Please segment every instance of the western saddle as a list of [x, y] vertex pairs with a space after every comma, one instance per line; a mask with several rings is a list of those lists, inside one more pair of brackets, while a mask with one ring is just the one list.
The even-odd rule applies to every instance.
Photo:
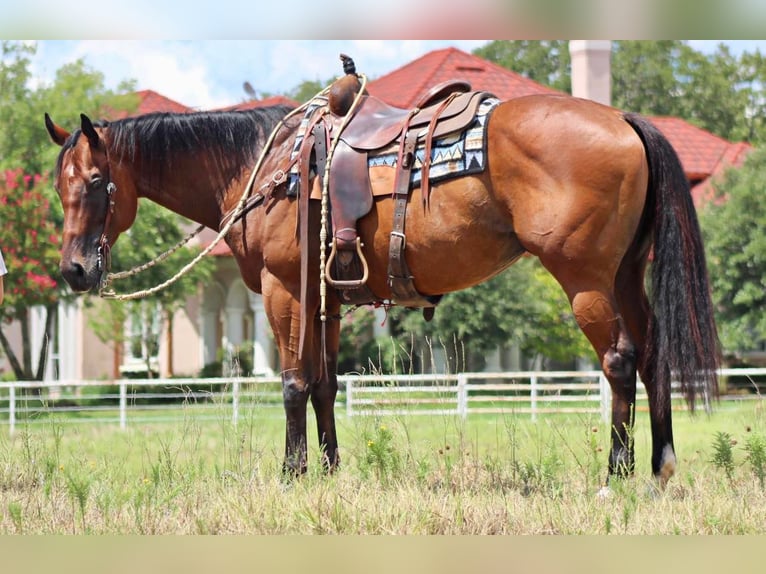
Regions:
[[[493, 94], [473, 91], [468, 83], [463, 81], [446, 82], [433, 87], [412, 110], [393, 107], [365, 92], [357, 97], [362, 87], [352, 59], [342, 54], [345, 75], [334, 82], [327, 91], [327, 104], [319, 107], [309, 119], [303, 141], [298, 152], [299, 189], [300, 215], [301, 246], [305, 251], [309, 240], [308, 229], [309, 173], [313, 168], [320, 179], [320, 187], [326, 185], [331, 221], [332, 236], [325, 271], [325, 282], [337, 291], [342, 302], [348, 304], [384, 303], [366, 287], [368, 270], [357, 231], [357, 222], [371, 210], [374, 201], [368, 165], [368, 156], [383, 149], [398, 149], [394, 189], [383, 192], [394, 197], [393, 229], [390, 235], [388, 278], [394, 304], [414, 308], [423, 308], [425, 319], [430, 320], [442, 295], [424, 295], [418, 292], [404, 256], [406, 247], [405, 224], [411, 177], [418, 146], [424, 146], [424, 160], [421, 169], [421, 190], [424, 203], [428, 202], [431, 147], [436, 138], [466, 130], [473, 122], [480, 103]], [[308, 272], [303, 252], [304, 282]]]

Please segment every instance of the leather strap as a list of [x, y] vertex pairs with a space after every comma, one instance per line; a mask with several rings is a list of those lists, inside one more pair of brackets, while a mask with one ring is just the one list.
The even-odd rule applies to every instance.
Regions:
[[[301, 254], [300, 315], [300, 330], [298, 352], [299, 360], [303, 355], [306, 335], [306, 331], [309, 327], [307, 306], [308, 302], [309, 245], [309, 238], [310, 188], [309, 183], [311, 159], [311, 153], [313, 149], [319, 149], [315, 154], [317, 162], [317, 177], [322, 178], [324, 174], [324, 165], [326, 161], [327, 137], [325, 128], [323, 123], [319, 121], [321, 114], [315, 114], [313, 123], [307, 131], [299, 153], [299, 181], [298, 190], [299, 200], [298, 218], [299, 239]], [[322, 162], [321, 169], [319, 165], [320, 157]]]
[[417, 133], [408, 131], [409, 122], [405, 122], [402, 135], [402, 143], [400, 147], [397, 164], [397, 172], [393, 192], [394, 204], [393, 227], [390, 235], [389, 254], [388, 279], [394, 302], [403, 306], [422, 307], [432, 307], [436, 304], [430, 299], [418, 293], [414, 286], [413, 278], [405, 259], [404, 254], [406, 246], [405, 227], [407, 202], [409, 195], [409, 188], [411, 171], [415, 161], [415, 154], [417, 143]]
[[429, 197], [430, 189], [429, 175], [431, 163], [431, 157], [433, 138], [435, 127], [440, 118], [441, 114], [458, 94], [457, 92], [453, 92], [443, 101], [439, 105], [429, 123], [426, 134], [426, 138], [424, 150], [424, 158], [421, 170], [421, 194], [424, 205], [427, 206]]

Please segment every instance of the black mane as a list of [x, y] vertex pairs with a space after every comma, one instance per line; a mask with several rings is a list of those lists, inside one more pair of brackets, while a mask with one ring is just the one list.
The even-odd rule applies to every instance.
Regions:
[[155, 185], [161, 185], [162, 174], [173, 168], [173, 158], [179, 155], [204, 151], [211, 184], [222, 188], [246, 166], [253, 166], [260, 155], [264, 143], [278, 122], [293, 109], [285, 104], [238, 111], [216, 111], [185, 113], [152, 113], [100, 124], [108, 128], [106, 137], [109, 153], [118, 155], [132, 162], [141, 162], [140, 170], [152, 179]]

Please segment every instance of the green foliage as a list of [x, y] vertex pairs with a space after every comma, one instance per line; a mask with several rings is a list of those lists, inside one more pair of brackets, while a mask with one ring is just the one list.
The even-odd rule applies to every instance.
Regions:
[[[48, 185], [46, 179], [38, 175], [30, 176], [17, 169], [0, 172], [0, 245], [8, 272], [4, 279], [5, 300], [0, 307], [0, 342], [17, 379], [32, 380], [42, 378], [42, 354], [37, 361], [32, 357], [30, 333], [31, 309], [36, 306], [43, 307], [48, 315], [42, 343], [51, 336], [50, 310], [55, 308], [56, 302], [67, 294], [58, 270], [60, 238], [53, 219], [48, 196]], [[22, 334], [21, 358], [17, 356], [17, 350], [11, 347], [3, 331], [12, 320], [20, 322]]]
[[[679, 117], [724, 138], [734, 141], [743, 140], [756, 143], [766, 138], [766, 62], [760, 52], [744, 53], [736, 58], [723, 43], [714, 54], [702, 54], [681, 40], [635, 40], [631, 41], [614, 41], [611, 55], [612, 103], [617, 108], [649, 115]], [[521, 74], [541, 84], [567, 93], [571, 92], [571, 65], [567, 41], [527, 41], [495, 41], [475, 50], [474, 54]]]
[[700, 218], [710, 269], [710, 279], [721, 341], [727, 352], [735, 355], [755, 348], [759, 341], [766, 339], [766, 315], [762, 312], [766, 305], [766, 203], [762, 200], [766, 194], [766, 185], [762, 175], [766, 166], [766, 150], [758, 149], [750, 153], [744, 165], [740, 169], [728, 171], [722, 182], [716, 184], [716, 200], [707, 203]]
[[493, 62], [512, 70], [536, 82], [567, 93], [571, 92], [571, 62], [568, 41], [560, 40], [545, 41], [529, 40], [515, 40], [511, 41], [493, 41], [473, 51], [475, 55]]
[[766, 489], [766, 439], [761, 433], [755, 433], [748, 436], [745, 443], [746, 456], [746, 460], [750, 465], [754, 474], [758, 480], [761, 489]]
[[733, 444], [731, 435], [727, 432], [723, 431], [717, 431], [714, 436], [713, 445], [712, 443], [713, 453], [710, 462], [715, 466], [725, 472], [726, 476], [730, 483], [733, 481], [734, 464], [733, 453]]
[[[51, 143], [42, 121], [46, 110], [56, 117], [76, 118], [84, 111], [106, 114], [115, 110], [133, 111], [138, 103], [135, 96], [123, 96], [103, 88], [103, 75], [87, 68], [82, 61], [71, 62], [57, 71], [55, 80], [49, 85], [35, 85], [32, 81], [31, 62], [35, 52], [35, 46], [24, 42], [3, 41], [0, 45], [0, 196], [2, 211], [0, 218], [0, 247], [3, 251], [9, 272], [6, 278], [6, 299], [0, 310], [0, 341], [18, 379], [41, 379], [43, 372], [46, 344], [53, 336], [51, 330], [57, 303], [68, 292], [58, 273], [60, 230], [63, 220], [61, 206], [49, 182], [60, 149]], [[37, 305], [44, 308], [46, 326], [39, 357], [32, 357], [29, 322], [29, 311]], [[21, 359], [17, 358], [1, 331], [10, 320], [20, 320], [22, 335]], [[131, 84], [126, 82], [119, 87], [120, 92], [132, 89]]]
[[33, 45], [21, 42], [2, 41], [2, 57], [0, 61], [0, 92], [3, 96], [0, 100], [0, 169], [20, 169], [29, 174], [49, 175], [54, 167], [59, 148], [52, 144], [43, 123], [44, 112], [61, 122], [79, 121], [79, 114], [84, 112], [96, 117], [112, 116], [117, 110], [130, 113], [137, 108], [139, 101], [133, 93], [135, 82], [123, 81], [114, 92], [105, 88], [103, 74], [87, 67], [82, 59], [69, 63], [57, 70], [54, 81], [48, 85], [35, 85], [30, 81], [32, 77], [31, 65], [36, 49]]
[[0, 227], [0, 245], [8, 271], [6, 282], [4, 303], [0, 308], [0, 319], [20, 319], [26, 315], [29, 307], [39, 305], [46, 306], [57, 301], [62, 288], [58, 269], [60, 238], [55, 225], [50, 218], [50, 205], [46, 192], [49, 183], [39, 175], [31, 176], [23, 174], [20, 170], [8, 170], [0, 178], [0, 205], [3, 223]]
[[366, 445], [364, 455], [359, 458], [358, 467], [363, 476], [373, 475], [384, 484], [388, 482], [392, 476], [400, 471], [402, 461], [394, 443], [394, 434], [386, 424], [378, 424], [374, 430], [365, 430], [363, 434], [363, 441]]
[[679, 82], [674, 69], [675, 63], [685, 54], [694, 51], [681, 41], [677, 40], [651, 41], [640, 40], [614, 42], [611, 65], [612, 81], [612, 104], [619, 108], [646, 114], [678, 116], [681, 109], [677, 87]]
[[309, 101], [333, 82], [336, 78], [330, 78], [323, 82], [318, 80], [311, 81], [307, 80], [302, 82], [292, 90], [285, 95], [290, 98], [300, 103], [308, 102]]

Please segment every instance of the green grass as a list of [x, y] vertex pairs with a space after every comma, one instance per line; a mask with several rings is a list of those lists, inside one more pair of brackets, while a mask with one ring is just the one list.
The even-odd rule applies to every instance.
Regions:
[[712, 414], [673, 414], [679, 470], [665, 491], [657, 494], [650, 476], [650, 439], [648, 414], [638, 412], [635, 431], [636, 471], [634, 477], [613, 483], [608, 499], [597, 497], [606, 472], [608, 428], [597, 415], [539, 415], [535, 423], [526, 415], [471, 415], [465, 420], [449, 415], [433, 415], [347, 418], [341, 411], [337, 419], [343, 467], [329, 477], [321, 471], [312, 414], [309, 408], [310, 472], [297, 481], [285, 481], [281, 474], [284, 422], [272, 409], [244, 408], [236, 428], [231, 423], [230, 410], [222, 404], [212, 420], [200, 420], [194, 407], [185, 408], [182, 422], [131, 424], [124, 432], [115, 425], [65, 425], [60, 415], [33, 425], [21, 423], [13, 437], [0, 430], [0, 534], [20, 533], [167, 534], [177, 533], [296, 534], [758, 534], [766, 532], [766, 495], [763, 484], [766, 426], [763, 402], [723, 405]]

